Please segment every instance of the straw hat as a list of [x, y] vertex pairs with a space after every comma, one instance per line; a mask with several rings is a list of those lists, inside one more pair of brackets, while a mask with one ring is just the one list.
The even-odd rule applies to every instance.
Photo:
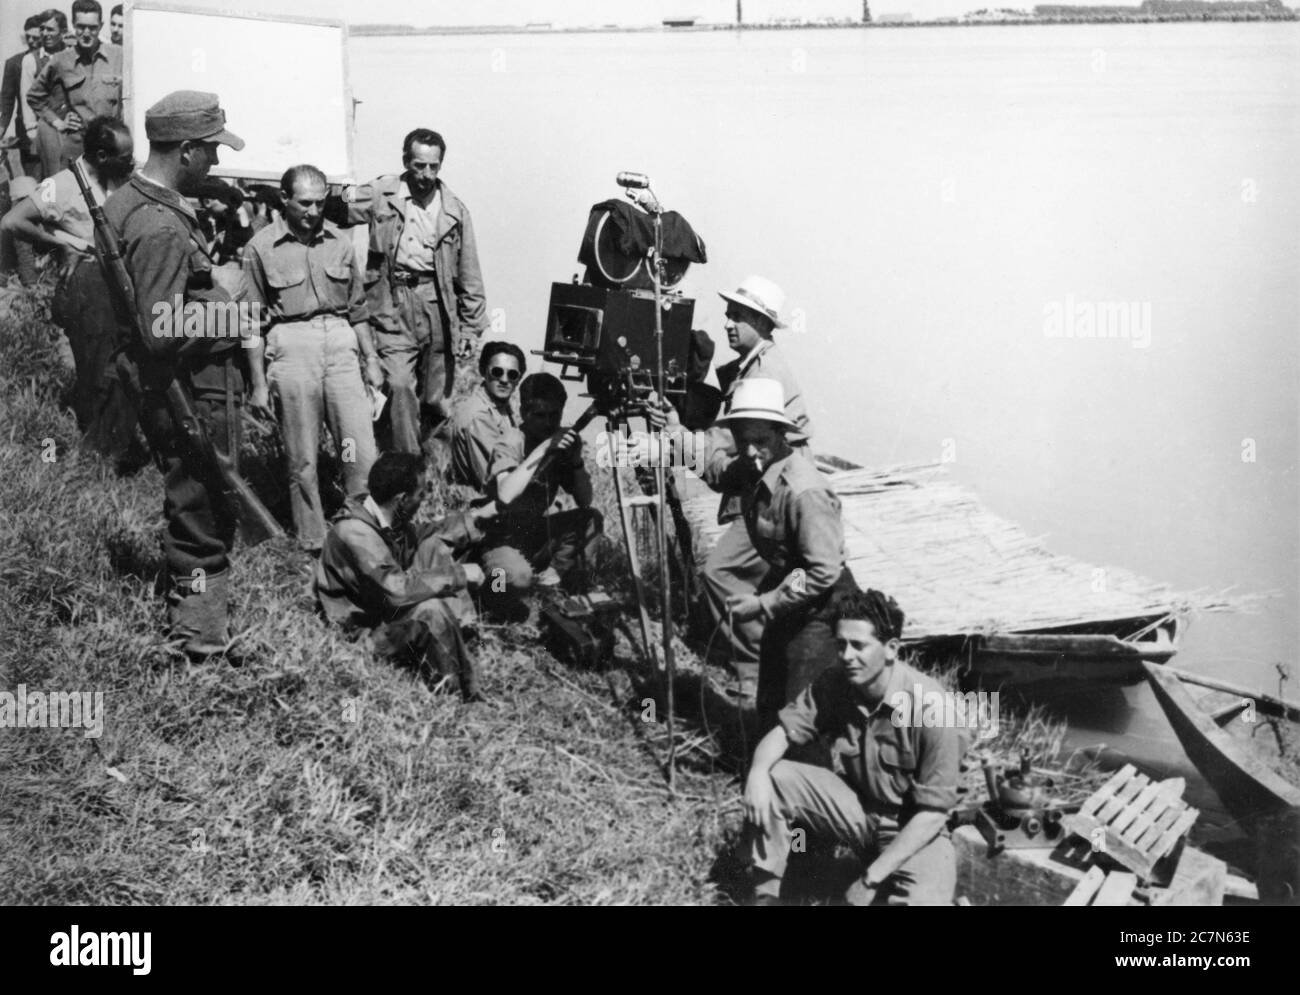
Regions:
[[776, 423], [788, 431], [799, 432], [799, 427], [786, 416], [783, 385], [777, 380], [761, 378], [749, 378], [740, 381], [736, 386], [728, 412], [717, 420], [716, 424], [721, 425], [743, 420], [758, 420]]
[[780, 287], [770, 280], [756, 275], [750, 275], [745, 278], [738, 289], [733, 293], [720, 292], [719, 296], [728, 301], [750, 309], [771, 319], [778, 328], [786, 327], [780, 316], [785, 296]]

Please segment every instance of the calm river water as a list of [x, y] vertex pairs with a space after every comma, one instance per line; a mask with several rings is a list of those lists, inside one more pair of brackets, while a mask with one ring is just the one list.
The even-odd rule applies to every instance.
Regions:
[[[820, 449], [867, 463], [937, 460], [947, 444], [957, 478], [975, 488], [988, 506], [1067, 555], [1140, 572], [1180, 588], [1277, 592], [1262, 615], [1201, 617], [1192, 623], [1178, 665], [1276, 690], [1273, 660], [1297, 661], [1300, 544], [1297, 490], [1300, 299], [1300, 24], [1220, 24], [873, 30], [455, 35], [351, 40], [351, 79], [359, 105], [356, 162], [363, 176], [398, 170], [401, 138], [413, 126], [437, 127], [450, 143], [443, 178], [472, 207], [491, 308], [500, 308], [507, 339], [538, 348], [550, 282], [571, 277], [589, 205], [616, 194], [617, 170], [648, 172], [666, 206], [682, 211], [708, 242], [710, 264], [693, 270], [684, 288], [699, 300], [696, 321], [726, 348], [718, 290], [755, 271], [781, 282], [799, 324], [782, 341], [810, 401]], [[1128, 756], [1187, 773], [1183, 756], [1146, 686], [1071, 699], [1072, 744], [1106, 743]], [[1048, 336], [1053, 311], [1123, 304], [1139, 323], [1129, 338], [1087, 339]]]

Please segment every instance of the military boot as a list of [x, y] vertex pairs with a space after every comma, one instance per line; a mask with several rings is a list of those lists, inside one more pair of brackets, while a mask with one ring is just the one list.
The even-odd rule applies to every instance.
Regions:
[[191, 658], [202, 659], [225, 651], [230, 640], [227, 624], [227, 603], [229, 570], [198, 577], [175, 577], [168, 598], [168, 622], [172, 638], [184, 639], [183, 649]]

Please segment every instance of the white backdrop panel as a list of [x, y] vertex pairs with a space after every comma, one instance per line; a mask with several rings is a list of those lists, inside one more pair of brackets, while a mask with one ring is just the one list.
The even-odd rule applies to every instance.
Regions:
[[143, 122], [145, 110], [170, 91], [189, 89], [218, 93], [229, 129], [247, 142], [239, 153], [222, 146], [216, 175], [277, 179], [292, 164], [313, 163], [334, 181], [353, 180], [350, 133], [351, 112], [346, 63], [346, 28], [340, 23], [314, 23], [171, 9], [139, 3], [128, 9], [127, 89], [128, 113], [140, 161], [148, 154]]

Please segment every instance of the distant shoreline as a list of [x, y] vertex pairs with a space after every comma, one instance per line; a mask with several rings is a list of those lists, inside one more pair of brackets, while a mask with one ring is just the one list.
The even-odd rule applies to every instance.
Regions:
[[1041, 18], [1037, 17], [960, 20], [954, 19], [857, 22], [824, 22], [761, 24], [726, 24], [619, 26], [490, 25], [467, 27], [444, 26], [419, 28], [395, 25], [355, 25], [348, 28], [349, 35], [360, 37], [396, 37], [416, 35], [537, 34], [655, 33], [667, 34], [727, 31], [777, 31], [823, 29], [898, 29], [1100, 24], [1198, 23], [1217, 22], [1295, 22], [1300, 19], [1300, 13], [1288, 10], [1286, 14], [1233, 13], [1184, 15], [1106, 15]]

